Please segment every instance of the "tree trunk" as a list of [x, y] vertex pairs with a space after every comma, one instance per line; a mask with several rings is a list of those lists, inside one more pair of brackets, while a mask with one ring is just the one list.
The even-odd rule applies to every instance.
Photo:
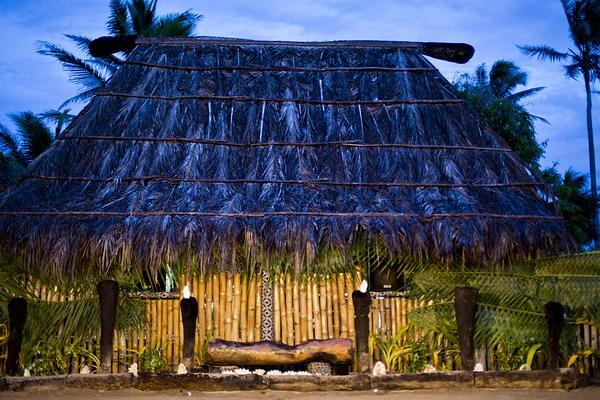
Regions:
[[583, 71], [586, 93], [586, 115], [588, 139], [589, 165], [590, 165], [590, 184], [591, 194], [595, 204], [593, 224], [594, 224], [594, 247], [596, 250], [600, 250], [600, 224], [597, 205], [598, 198], [597, 189], [596, 170], [594, 141], [592, 115], [592, 102], [589, 71]]
[[216, 365], [257, 366], [287, 365], [304, 363], [317, 360], [337, 364], [344, 364], [352, 361], [352, 339], [346, 339], [310, 340], [296, 346], [291, 346], [270, 341], [264, 341], [249, 343], [234, 342], [216, 339], [208, 343], [207, 356], [207, 365]]
[[364, 293], [358, 290], [352, 293], [352, 297], [354, 309], [354, 317], [357, 353], [358, 359], [358, 373], [366, 373], [370, 371], [369, 340], [369, 330], [370, 324], [369, 319], [369, 315], [371, 303], [371, 297], [369, 292]]
[[17, 374], [18, 364], [23, 335], [23, 331], [27, 315], [27, 301], [23, 298], [13, 298], [8, 302], [9, 324], [9, 336], [7, 346], [7, 355], [5, 367], [5, 372], [8, 376]]
[[564, 325], [564, 309], [560, 303], [556, 302], [548, 302], [544, 307], [548, 330], [547, 344], [548, 346], [548, 358], [546, 368], [550, 369], [559, 368], [560, 350], [560, 345], [559, 347], [561, 331]]
[[474, 338], [476, 315], [476, 302], [478, 289], [470, 287], [457, 287], [455, 290], [455, 310], [461, 359], [462, 369], [469, 372], [474, 370]]
[[194, 350], [195, 338], [196, 322], [198, 314], [198, 301], [193, 297], [188, 298], [183, 298], [180, 302], [180, 306], [182, 318], [184, 339], [183, 352], [183, 363], [188, 371], [191, 371], [193, 364]]
[[99, 295], [101, 318], [100, 353], [100, 373], [110, 373], [112, 365], [114, 330], [115, 326], [119, 291], [119, 286], [117, 282], [112, 280], [104, 280], [97, 283], [97, 290]]

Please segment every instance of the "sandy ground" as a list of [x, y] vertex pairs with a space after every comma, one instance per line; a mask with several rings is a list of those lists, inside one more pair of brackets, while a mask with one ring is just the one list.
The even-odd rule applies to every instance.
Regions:
[[226, 392], [198, 392], [176, 391], [144, 392], [133, 389], [127, 389], [111, 391], [104, 391], [72, 389], [30, 389], [20, 392], [0, 392], [0, 399], [19, 399], [36, 400], [40, 399], [73, 400], [90, 400], [139, 399], [164, 400], [189, 398], [215, 400], [235, 399], [252, 400], [302, 400], [306, 399], [337, 400], [349, 399], [356, 400], [382, 398], [396, 400], [459, 400], [510, 400], [514, 399], [543, 400], [571, 399], [584, 400], [600, 400], [600, 387], [589, 387], [568, 392], [561, 390], [501, 390], [481, 389], [459, 390], [432, 390], [377, 392], [368, 391], [360, 392], [312, 392], [308, 393], [273, 391]]

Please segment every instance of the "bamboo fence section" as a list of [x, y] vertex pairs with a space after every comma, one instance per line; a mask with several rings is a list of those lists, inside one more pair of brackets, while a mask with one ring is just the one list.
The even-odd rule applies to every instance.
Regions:
[[[336, 273], [321, 277], [309, 276], [297, 280], [291, 275], [277, 276], [273, 278], [275, 340], [290, 345], [296, 345], [307, 340], [347, 337], [354, 340], [355, 332], [353, 318], [352, 292], [358, 285], [357, 275], [348, 273]], [[206, 341], [216, 338], [245, 342], [261, 341], [261, 278], [255, 275], [217, 273], [210, 276], [184, 276], [179, 287], [189, 284], [193, 296], [198, 300], [199, 312], [196, 328], [195, 348], [196, 356], [195, 365], [202, 363], [201, 353]], [[140, 328], [131, 328], [124, 332], [115, 332], [112, 373], [126, 372], [129, 365], [139, 361], [139, 356], [145, 349], [160, 348], [166, 361], [166, 369], [175, 371], [182, 360], [183, 332], [179, 298], [144, 300], [147, 324]], [[372, 334], [392, 337], [408, 323], [408, 315], [411, 311], [424, 305], [421, 301], [404, 297], [381, 297], [372, 298], [370, 314], [370, 329]], [[74, 293], [60, 293], [56, 287], [48, 288], [38, 282], [28, 284], [28, 289], [42, 302], [63, 302], [75, 299]], [[600, 327], [580, 324], [581, 340], [587, 349], [600, 351]], [[99, 333], [95, 333], [81, 339], [81, 346], [94, 355], [99, 356]], [[78, 372], [84, 365], [93, 366], [92, 360], [80, 355], [71, 361], [70, 372]], [[586, 371], [600, 371], [600, 360], [596, 357], [588, 357], [585, 361]], [[0, 340], [0, 375], [3, 371], [6, 348], [6, 340]], [[0, 339], [7, 334], [6, 324], [0, 324]], [[423, 334], [416, 332], [415, 341]], [[375, 360], [379, 356], [376, 351], [374, 355]]]

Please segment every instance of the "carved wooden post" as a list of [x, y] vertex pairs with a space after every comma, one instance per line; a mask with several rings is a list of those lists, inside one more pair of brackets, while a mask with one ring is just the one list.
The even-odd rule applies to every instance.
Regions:
[[[273, 309], [274, 293], [273, 282], [269, 275], [265, 270], [262, 274], [261, 309], [261, 340], [274, 340], [274, 316]], [[250, 293], [251, 296], [256, 294]]]
[[112, 364], [114, 331], [116, 319], [117, 309], [119, 290], [119, 286], [117, 282], [112, 280], [104, 280], [97, 283], [97, 290], [99, 295], [101, 319], [100, 352], [100, 365], [101, 373], [110, 373]]
[[183, 351], [183, 363], [187, 370], [190, 372], [193, 364], [195, 337], [196, 323], [198, 315], [198, 302], [193, 296], [188, 298], [183, 298], [180, 302], [180, 306], [182, 318], [184, 338]]
[[5, 367], [5, 371], [7, 375], [13, 375], [17, 374], [19, 355], [22, 342], [24, 325], [25, 325], [27, 314], [27, 301], [23, 298], [13, 298], [8, 302], [9, 324], [9, 333], [7, 355]]
[[356, 341], [358, 368], [358, 373], [368, 373], [370, 370], [369, 341], [369, 330], [370, 324], [369, 319], [369, 315], [371, 303], [370, 291], [363, 292], [357, 290], [352, 293], [352, 297], [354, 308], [354, 317]]
[[455, 312], [457, 325], [462, 367], [464, 371], [473, 371], [474, 367], [474, 338], [476, 315], [476, 302], [478, 289], [470, 287], [457, 287], [455, 290]]
[[564, 314], [565, 312], [563, 306], [557, 302], [549, 302], [544, 306], [548, 330], [547, 342], [548, 348], [548, 359], [546, 368], [553, 369], [559, 367], [560, 351], [560, 337], [562, 329], [564, 325]]

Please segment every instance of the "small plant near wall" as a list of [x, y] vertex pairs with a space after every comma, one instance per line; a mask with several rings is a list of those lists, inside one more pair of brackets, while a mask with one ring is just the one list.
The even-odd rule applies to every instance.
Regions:
[[164, 355], [165, 349], [160, 346], [155, 346], [153, 347], [147, 347], [142, 350], [139, 354], [140, 371], [143, 372], [155, 373], [168, 372], [167, 361]]

